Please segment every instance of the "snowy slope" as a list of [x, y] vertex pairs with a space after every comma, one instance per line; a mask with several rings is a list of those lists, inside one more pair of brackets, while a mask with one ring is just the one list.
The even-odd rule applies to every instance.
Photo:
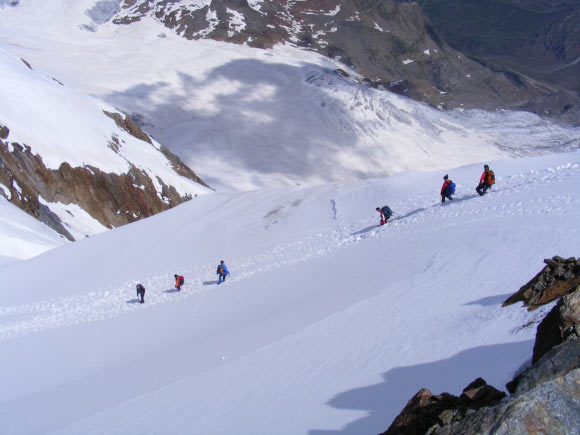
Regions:
[[57, 234], [57, 233], [8, 202], [4, 197], [0, 195], [0, 267], [9, 262], [15, 261], [17, 259], [26, 259], [67, 243], [67, 240]]
[[50, 2], [22, 0], [19, 5], [1, 9], [0, 44], [66, 85], [90, 94], [140, 118], [146, 130], [176, 153], [208, 183], [219, 190], [239, 190], [381, 177], [407, 170], [430, 170], [516, 155], [531, 155], [576, 149], [580, 142], [580, 130], [550, 124], [529, 113], [441, 112], [391, 93], [367, 88], [355, 81], [356, 73], [348, 79], [332, 71], [344, 66], [332, 60], [287, 46], [266, 50], [209, 41], [187, 41], [149, 18], [127, 26], [119, 26], [103, 21], [103, 15], [91, 20], [95, 0], [55, 0]]
[[[438, 195], [443, 173], [405, 173], [390, 178], [309, 187], [204, 195], [161, 214], [0, 269], [0, 352], [3, 369], [0, 373], [0, 433], [116, 434], [141, 433], [225, 434], [375, 434], [385, 429], [411, 396], [421, 387], [457, 393], [478, 375], [499, 388], [531, 357], [535, 325], [548, 308], [530, 313], [517, 305], [501, 309], [500, 304], [538, 271], [545, 257], [578, 255], [580, 206], [580, 152], [490, 162], [498, 181], [492, 192], [481, 198], [472, 191], [482, 171], [481, 163], [448, 171], [459, 188], [455, 201], [441, 206]], [[389, 204], [396, 214], [386, 227], [377, 227], [376, 205]], [[215, 266], [223, 258], [233, 274], [223, 286], [215, 285]], [[145, 305], [136, 304], [135, 282], [142, 282], [147, 289]], [[173, 273], [182, 273], [187, 280], [182, 293], [173, 292]]]
[[[160, 145], [155, 142], [151, 145], [134, 137], [116, 125], [113, 119], [105, 115], [104, 110], [112, 113], [117, 112], [114, 108], [77, 91], [71, 90], [52, 79], [30, 69], [19, 59], [0, 49], [0, 72], [3, 82], [0, 88], [0, 124], [8, 127], [11, 131], [7, 141], [23, 143], [31, 147], [33, 153], [41, 155], [44, 163], [50, 169], [57, 169], [64, 161], [75, 167], [94, 166], [108, 173], [126, 173], [132, 164], [143, 170], [155, 181], [157, 176], [174, 186], [180, 194], [206, 193], [208, 189], [179, 175], [172, 170], [170, 162], [159, 151]], [[120, 143], [118, 152], [109, 145], [114, 135]]]
[[[0, 129], [6, 127], [8, 133], [2, 135], [0, 167], [3, 172], [0, 183], [4, 196], [17, 204], [25, 203], [32, 215], [38, 216], [38, 211], [33, 204], [40, 203], [53, 213], [55, 218], [60, 220], [70, 235], [76, 239], [106, 231], [110, 225], [89, 212], [90, 198], [83, 203], [78, 197], [102, 197], [105, 183], [101, 174], [116, 174], [118, 182], [114, 187], [117, 203], [111, 205], [102, 202], [92, 207], [99, 209], [114, 208], [110, 212], [121, 213], [121, 208], [130, 205], [120, 204], [123, 190], [139, 189], [136, 196], [150, 200], [142, 210], [151, 210], [150, 205], [159, 203], [163, 207], [194, 195], [209, 192], [208, 188], [178, 173], [174, 163], [162, 151], [159, 142], [140, 140], [119, 125], [105, 113], [121, 115], [111, 106], [61, 84], [53, 78], [31, 68], [22, 60], [12, 55], [0, 47]], [[88, 178], [93, 177], [92, 183], [82, 179], [78, 171], [76, 180], [70, 172], [63, 175], [64, 162], [74, 168], [88, 168], [83, 174]], [[78, 194], [83, 183], [92, 187], [83, 194]], [[151, 181], [150, 192], [141, 184], [144, 180]], [[122, 176], [131, 172], [133, 179], [121, 181]], [[134, 174], [135, 170], [144, 176], [139, 182]], [[176, 189], [169, 194], [167, 185]], [[120, 218], [116, 225], [123, 224]], [[38, 162], [33, 156], [40, 156]], [[95, 174], [95, 167], [101, 172]]]

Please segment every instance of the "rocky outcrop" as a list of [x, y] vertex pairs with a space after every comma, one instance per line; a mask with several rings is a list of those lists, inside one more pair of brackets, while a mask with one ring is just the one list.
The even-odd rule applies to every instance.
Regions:
[[426, 433], [435, 435], [496, 434], [525, 435], [534, 434], [580, 434], [579, 418], [580, 414], [580, 342], [570, 342], [554, 348], [523, 374], [520, 382], [513, 395], [494, 407], [484, 408], [477, 412], [467, 415], [464, 419], [439, 428], [434, 428]]
[[521, 301], [530, 311], [550, 302], [571, 291], [580, 284], [580, 260], [573, 257], [566, 259], [556, 256], [551, 259], [544, 260], [546, 266], [531, 280], [523, 286], [514, 294], [507, 299], [502, 305], [505, 306]]
[[[436, 396], [424, 388], [415, 395], [384, 434], [395, 435], [427, 434], [433, 435], [498, 434], [522, 435], [546, 433], [553, 434], [580, 434], [579, 418], [580, 414], [580, 284], [567, 291], [538, 327], [532, 364], [506, 385], [511, 395], [507, 396], [479, 379], [466, 388], [460, 398], [446, 393]], [[536, 282], [549, 283], [542, 290], [554, 285], [560, 288], [567, 288], [577, 277], [578, 259], [556, 257], [546, 261], [547, 267], [524, 287], [532, 288]], [[550, 299], [538, 297], [534, 303]]]
[[[114, 228], [159, 213], [190, 199], [189, 195], [180, 195], [174, 187], [167, 184], [157, 176], [155, 181], [144, 171], [131, 164], [129, 171], [123, 174], [107, 173], [94, 166], [72, 167], [67, 163], [62, 163], [58, 169], [50, 169], [46, 167], [41, 156], [33, 153], [30, 147], [8, 140], [10, 131], [7, 127], [0, 126], [0, 159], [2, 166], [0, 173], [0, 192], [12, 203], [71, 240], [75, 239], [58, 216], [53, 213], [47, 205], [49, 203], [76, 204], [107, 228]], [[205, 185], [186, 165], [164, 148], [163, 152], [179, 174]], [[113, 137], [110, 146], [116, 146]]]
[[486, 406], [494, 405], [505, 397], [504, 393], [487, 384], [483, 379], [478, 378], [466, 387], [460, 397], [445, 393], [436, 396], [426, 389], [422, 389], [413, 397], [387, 430], [381, 435], [418, 435], [432, 432], [435, 428], [445, 426], [462, 419], [469, 413]]
[[571, 293], [563, 296], [558, 303], [550, 312], [538, 326], [533, 355], [533, 362], [535, 362], [553, 347], [566, 342], [580, 339], [580, 285]]
[[277, 1], [265, 0], [259, 3], [236, 0], [216, 0], [195, 3], [178, 0], [124, 0], [122, 10], [112, 21], [117, 24], [128, 25], [147, 16], [157, 20], [187, 39], [210, 39], [248, 45], [259, 48], [268, 48], [278, 43], [288, 43], [338, 60], [355, 70], [378, 88], [396, 92], [441, 108], [465, 108], [506, 109], [525, 108], [528, 103], [549, 94], [548, 90], [525, 77], [504, 69], [493, 68], [481, 62], [473, 61], [452, 48], [443, 40], [417, 2], [403, 2], [392, 0], [333, 0]]

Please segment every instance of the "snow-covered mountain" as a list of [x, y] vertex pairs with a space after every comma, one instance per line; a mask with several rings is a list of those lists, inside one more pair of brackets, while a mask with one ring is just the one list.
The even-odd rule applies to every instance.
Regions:
[[0, 90], [0, 187], [4, 196], [11, 202], [72, 240], [94, 234], [156, 213], [178, 204], [198, 193], [210, 191], [206, 185], [174, 155], [139, 129], [128, 117], [112, 107], [69, 88], [52, 78], [35, 71], [27, 61], [19, 59], [0, 49], [0, 75], [2, 79]]
[[[531, 312], [517, 305], [501, 308], [501, 303], [541, 269], [543, 257], [578, 255], [580, 206], [580, 153], [573, 153], [489, 162], [498, 180], [490, 193], [480, 198], [473, 190], [483, 169], [479, 164], [448, 170], [457, 185], [455, 200], [441, 206], [438, 194], [443, 172], [410, 172], [383, 179], [307, 187], [205, 195], [150, 218], [0, 268], [0, 386], [0, 433], [114, 434], [141, 433], [204, 434], [374, 434], [385, 430], [407, 401], [421, 387], [458, 394], [467, 383], [480, 376], [499, 388], [530, 360], [536, 323], [550, 307]], [[387, 226], [379, 228], [374, 206], [388, 204], [396, 213]], [[216, 286], [216, 264], [223, 258], [232, 273], [224, 285]], [[145, 304], [136, 304], [135, 285], [139, 281], [146, 287]], [[185, 288], [178, 294], [173, 288], [173, 274], [185, 275]]]
[[[536, 116], [524, 113], [468, 111], [439, 111], [394, 94], [366, 87], [362, 77], [338, 61], [288, 45], [279, 45], [267, 50], [209, 40], [186, 40], [148, 13], [127, 27], [96, 17], [91, 12], [98, 2], [89, 0], [44, 2], [27, 0], [1, 10], [0, 43], [35, 67], [70, 87], [89, 94], [130, 114], [149, 133], [175, 153], [204, 180], [215, 189], [242, 190], [278, 186], [351, 180], [385, 176], [406, 170], [445, 168], [489, 159], [573, 149], [579, 145], [580, 131], [544, 122]], [[149, 2], [159, 6], [164, 3], [166, 12], [181, 7], [197, 8], [205, 2]]]
[[[575, 16], [563, 14], [554, 19], [549, 13], [563, 8], [551, 2], [543, 5], [515, 2], [522, 9], [497, 6], [462, 6], [445, 0], [435, 7], [433, 2], [414, 2], [395, 0], [255, 0], [248, 1], [229, 0], [126, 0], [119, 2], [99, 2], [88, 13], [95, 23], [91, 29], [108, 19], [119, 25], [130, 25], [148, 16], [187, 39], [212, 39], [266, 49], [280, 43], [286, 43], [336, 59], [355, 70], [373, 83], [436, 107], [525, 110], [556, 119], [563, 119], [579, 125], [577, 92], [563, 92], [556, 84], [530, 79], [527, 68], [523, 73], [517, 68], [488, 62], [488, 56], [479, 56], [476, 60], [450, 47], [441, 35], [453, 33], [446, 28], [450, 26], [468, 40], [472, 34], [468, 26], [476, 27], [480, 20], [490, 22], [492, 30], [497, 22], [506, 22], [500, 36], [488, 36], [483, 43], [477, 39], [474, 45], [481, 46], [491, 39], [514, 40], [522, 47], [520, 22], [530, 20], [528, 26], [536, 32], [527, 36], [528, 40], [535, 41], [537, 46], [553, 44], [558, 53], [576, 44], [574, 39], [562, 37], [559, 23], [574, 22]], [[424, 12], [422, 6], [430, 10], [440, 7], [443, 25], [434, 26]], [[548, 27], [555, 36], [550, 42], [537, 37]], [[531, 16], [530, 10], [539, 9], [540, 20]], [[454, 24], [446, 24], [444, 18], [455, 15]], [[522, 54], [532, 63], [536, 59], [529, 53]], [[484, 7], [498, 12], [486, 14]], [[550, 25], [542, 25], [541, 18], [549, 21]], [[578, 56], [569, 56], [570, 63]], [[515, 45], [510, 52], [518, 51]]]
[[[261, 16], [276, 2], [190, 1], [0, 0], [0, 192], [0, 419], [0, 434], [170, 433], [175, 434], [369, 434], [383, 432], [418, 388], [456, 393], [477, 376], [499, 387], [530, 360], [535, 325], [550, 307], [529, 312], [515, 305], [501, 309], [500, 304], [538, 271], [545, 257], [578, 255], [580, 204], [580, 131], [522, 112], [442, 111], [388, 92], [338, 60], [287, 43], [264, 49], [212, 40], [187, 40], [183, 29], [169, 20], [200, 23], [195, 11], [215, 8], [218, 19], [234, 3]], [[497, 185], [483, 198], [474, 193], [485, 160], [496, 173]], [[444, 173], [457, 183], [456, 199], [442, 206], [438, 198]], [[17, 205], [79, 240], [72, 244], [18, 209]], [[375, 207], [388, 204], [396, 213], [387, 226], [379, 227]], [[232, 272], [225, 284], [216, 286], [216, 266], [223, 258]], [[311, 20], [332, 17], [330, 2], [321, 1]], [[280, 2], [307, 16], [311, 2]], [[185, 287], [179, 294], [172, 286], [174, 273], [185, 275]], [[137, 303], [135, 284], [146, 286], [145, 304]], [[214, 192], [196, 182], [193, 171], [218, 191]], [[241, 19], [222, 33], [241, 31]], [[115, 24], [124, 16], [131, 24]]]
[[[121, 9], [119, 1], [61, 0], [48, 2], [25, 0], [0, 5], [0, 43], [7, 51], [0, 51], [3, 76], [0, 105], [0, 139], [5, 171], [0, 171], [0, 184], [4, 197], [73, 240], [156, 213], [206, 189], [191, 181], [199, 179], [190, 169], [218, 190], [238, 190], [363, 179], [390, 175], [401, 171], [441, 169], [483, 160], [576, 149], [580, 143], [580, 130], [552, 124], [526, 113], [469, 111], [440, 111], [370, 86], [367, 80], [340, 62], [287, 44], [266, 50], [208, 40], [185, 40], [177, 28], [174, 34], [153, 11], [173, 13], [186, 7], [195, 12], [212, 6], [196, 2], [158, 2], [128, 26], [112, 22], [140, 9], [138, 2]], [[183, 164], [158, 143], [162, 143], [183, 160]], [[243, 6], [257, 13], [258, 2]], [[304, 17], [314, 16], [294, 3]]]

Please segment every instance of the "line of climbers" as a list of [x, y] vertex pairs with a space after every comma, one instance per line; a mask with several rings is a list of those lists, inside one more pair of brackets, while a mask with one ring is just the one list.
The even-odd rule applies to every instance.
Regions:
[[[482, 197], [495, 183], [495, 176], [493, 171], [489, 169], [487, 163], [484, 167], [484, 171], [481, 176], [478, 185], [475, 190]], [[440, 192], [441, 198], [441, 202], [444, 203], [446, 199], [453, 200], [452, 195], [455, 194], [456, 184], [446, 175], [443, 177], [444, 181]], [[375, 207], [380, 216], [380, 225], [385, 225], [393, 214], [392, 209], [386, 205], [382, 207]], [[220, 263], [217, 267], [216, 273], [218, 276], [218, 280], [217, 284], [221, 284], [230, 273], [223, 260]], [[137, 295], [140, 299], [140, 303], [144, 303], [145, 287], [140, 283], [136, 284]], [[175, 287], [179, 293], [184, 283], [184, 277], [175, 273]]]
[[[495, 183], [495, 175], [493, 171], [489, 169], [489, 167], [486, 163], [484, 166], [484, 171], [481, 176], [478, 185], [475, 190], [482, 197]], [[441, 198], [441, 202], [445, 203], [446, 199], [453, 200], [452, 195], [455, 195], [456, 184], [451, 180], [447, 174], [443, 176], [444, 181], [440, 192]], [[376, 207], [377, 212], [380, 214], [380, 225], [386, 224], [389, 218], [392, 216], [393, 212], [387, 205], [382, 207]]]
[[[223, 260], [222, 259], [220, 263], [217, 267], [216, 273], [218, 276], [218, 280], [217, 284], [220, 284], [225, 281], [226, 277], [231, 274], [228, 269]], [[175, 287], [179, 293], [180, 290], [181, 292], [181, 288], [184, 284], [185, 279], [183, 275], [174, 274], [175, 282]], [[136, 286], [137, 297], [138, 297], [140, 303], [144, 303], [145, 288], [140, 282]]]

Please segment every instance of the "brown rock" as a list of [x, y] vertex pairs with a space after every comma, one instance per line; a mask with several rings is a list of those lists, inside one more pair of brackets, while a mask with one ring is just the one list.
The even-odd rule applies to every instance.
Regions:
[[103, 111], [107, 116], [114, 120], [117, 125], [118, 126], [136, 138], [144, 141], [152, 145], [152, 140], [144, 131], [140, 129], [130, 117], [126, 115], [124, 116], [119, 113], [114, 113]]
[[505, 398], [505, 393], [498, 390], [492, 386], [486, 384], [481, 386], [464, 391], [460, 398], [467, 401], [469, 406], [478, 408], [484, 406], [489, 406], [494, 404], [500, 401], [504, 396]]
[[431, 393], [428, 389], [421, 389], [407, 404], [388, 429], [381, 435], [423, 435], [428, 429], [434, 425], [439, 425], [439, 419], [441, 415], [445, 419], [449, 418], [450, 413], [443, 413], [447, 410], [452, 410], [458, 401], [457, 397], [446, 393], [436, 396]]
[[[64, 163], [56, 170], [47, 168], [39, 155], [32, 154], [30, 147], [12, 142], [13, 151], [9, 151], [9, 147], [0, 140], [0, 156], [6, 169], [0, 172], [0, 182], [10, 190], [11, 202], [29, 214], [45, 223], [69, 239], [74, 239], [60, 223], [60, 219], [41, 203], [40, 198], [48, 202], [60, 202], [64, 204], [76, 204], [105, 226], [109, 228], [120, 226], [161, 212], [190, 199], [190, 196], [181, 196], [174, 187], [165, 185], [160, 178], [156, 180], [161, 186], [161, 194], [158, 193], [150, 177], [143, 171], [133, 166], [124, 174], [106, 173], [95, 167], [89, 166], [72, 168], [68, 163]], [[179, 167], [181, 175], [188, 175], [193, 179], [198, 177], [175, 157], [171, 162], [174, 167]], [[21, 193], [14, 187], [16, 182], [21, 187]], [[164, 154], [168, 155], [169, 151], [165, 150]]]
[[522, 301], [527, 306], [530, 311], [555, 300], [559, 297], [568, 293], [580, 284], [580, 270], [577, 266], [578, 260], [572, 258], [566, 259], [556, 256], [551, 259], [543, 260], [548, 265], [532, 279], [506, 300], [502, 305], [505, 306]]
[[551, 348], [569, 340], [579, 339], [580, 325], [580, 285], [578, 285], [572, 293], [565, 295], [543, 320], [538, 327], [536, 337], [533, 354], [533, 362], [535, 362]]
[[7, 139], [10, 131], [8, 128], [8, 127], [0, 125], [0, 139]]

